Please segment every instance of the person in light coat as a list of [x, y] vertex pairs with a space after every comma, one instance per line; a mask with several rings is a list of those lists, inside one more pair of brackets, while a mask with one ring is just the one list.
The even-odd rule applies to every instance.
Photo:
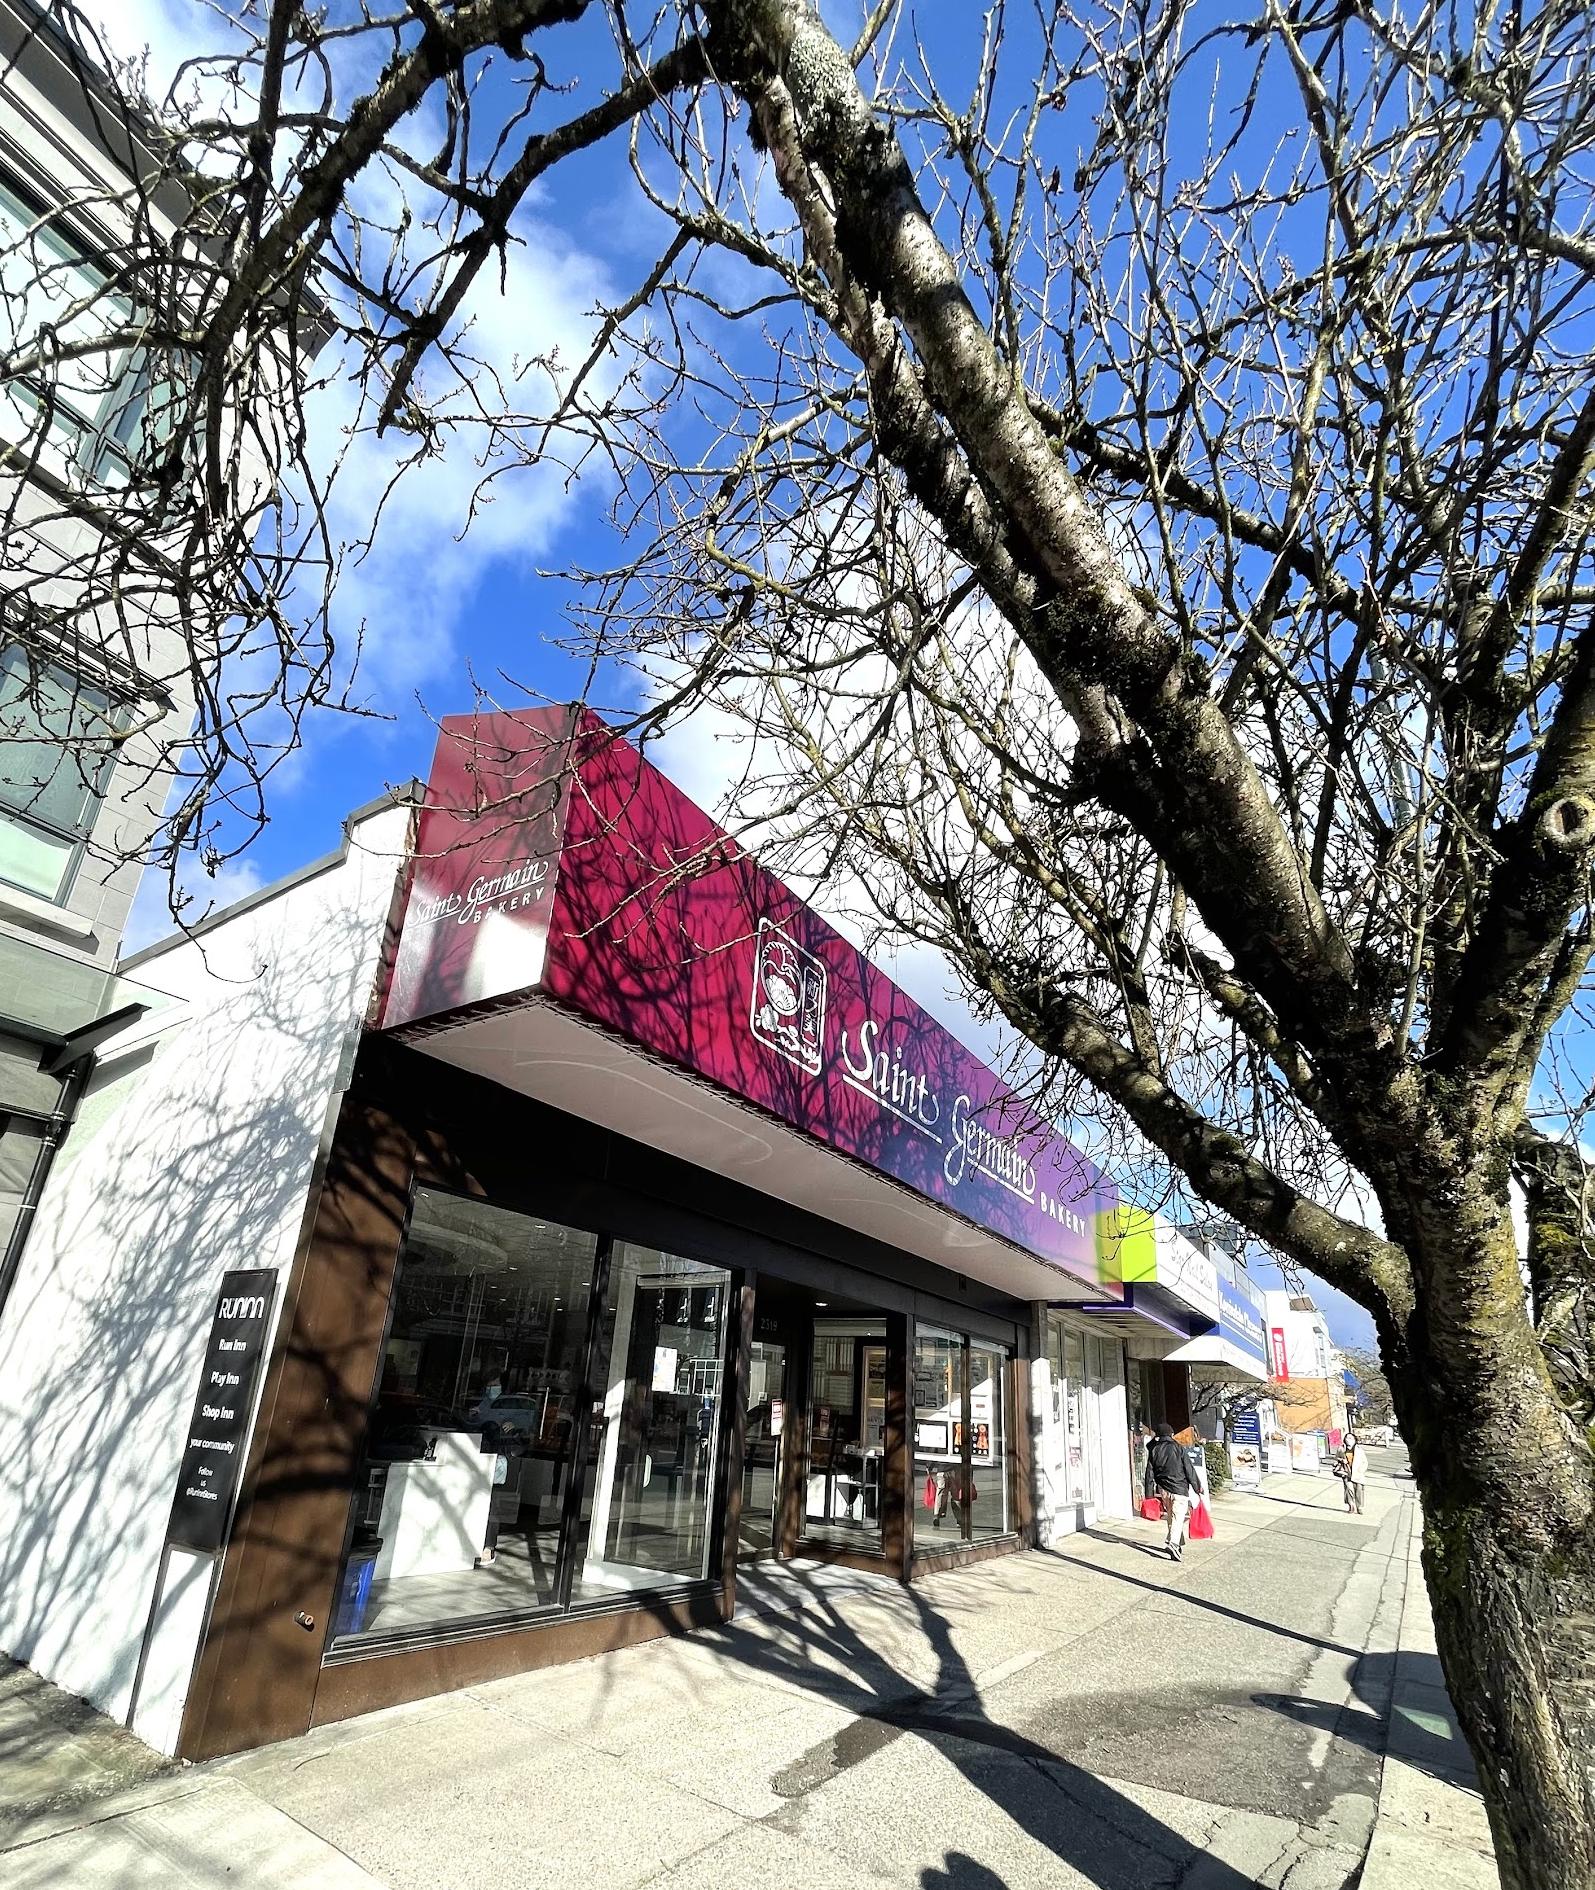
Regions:
[[1348, 1432], [1345, 1439], [1342, 1460], [1343, 1492], [1347, 1513], [1363, 1514], [1368, 1469], [1366, 1449], [1355, 1432]]

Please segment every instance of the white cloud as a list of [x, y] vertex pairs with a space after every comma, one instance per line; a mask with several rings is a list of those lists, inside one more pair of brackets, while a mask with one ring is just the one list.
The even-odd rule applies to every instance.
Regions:
[[[459, 632], [488, 566], [503, 562], [529, 576], [560, 528], [582, 503], [593, 504], [598, 478], [572, 483], [558, 459], [504, 471], [472, 503], [485, 469], [477, 463], [481, 435], [468, 424], [443, 438], [440, 452], [408, 468], [387, 504], [374, 547], [343, 570], [334, 619], [347, 650], [363, 621], [368, 635], [358, 696], [390, 705], [403, 693], [460, 668]], [[473, 293], [464, 312], [471, 329], [467, 345], [512, 390], [517, 366], [535, 359], [555, 359], [573, 369], [589, 346], [596, 323], [590, 311], [609, 291], [600, 265], [553, 228], [522, 220], [500, 290], [497, 270]], [[345, 379], [319, 399], [315, 416], [324, 461], [342, 455], [332, 489], [330, 516], [337, 537], [353, 545], [365, 536], [397, 463], [414, 443], [403, 435], [378, 438], [355, 408], [356, 391]], [[463, 405], [458, 391], [440, 390], [451, 407]]]
[[92, 21], [107, 53], [122, 59], [138, 59], [148, 53], [151, 91], [163, 93], [184, 60], [206, 49], [208, 44], [224, 45], [228, 39], [218, 15], [191, 0], [80, 0], [81, 11]]
[[[246, 857], [225, 862], [209, 875], [192, 855], [186, 856], [179, 874], [178, 894], [188, 902], [182, 905], [182, 923], [191, 927], [248, 897], [262, 888], [265, 878], [257, 866]], [[142, 880], [120, 947], [123, 958], [170, 934], [174, 929], [170, 907], [168, 883], [164, 874], [149, 871]]]
[[[398, 710], [415, 690], [448, 678], [463, 687], [469, 616], [483, 580], [494, 566], [509, 566], [530, 580], [560, 527], [606, 483], [595, 469], [579, 484], [554, 460], [502, 472], [471, 509], [482, 475], [480, 432], [467, 424], [442, 434], [435, 455], [410, 466], [390, 496], [393, 472], [415, 446], [413, 437], [393, 432], [378, 440], [353, 375], [357, 362], [329, 356], [316, 364], [317, 385], [306, 397], [311, 463], [329, 492], [327, 515], [335, 545], [357, 548], [367, 539], [379, 503], [384, 505], [381, 527], [370, 549], [345, 555], [333, 607], [333, 632], [347, 668], [362, 632], [364, 641], [352, 699], [378, 711]], [[602, 265], [562, 231], [526, 212], [516, 223], [504, 266], [485, 269], [460, 315], [469, 350], [518, 402], [547, 405], [553, 388], [535, 362], [556, 362], [568, 372], [585, 356], [595, 330], [594, 306], [611, 296]], [[237, 46], [236, 32], [220, 9], [185, 0], [87, 0], [111, 52], [126, 58], [149, 54], [148, 89], [159, 99], [184, 60]], [[405, 208], [394, 176], [377, 168], [359, 180], [359, 207], [378, 222], [397, 224]], [[337, 44], [339, 96], [345, 105], [370, 79], [357, 63], [388, 42], [374, 34]], [[435, 407], [462, 415], [471, 407], [467, 389], [442, 384], [435, 359], [417, 377]], [[440, 122], [423, 106], [404, 125], [406, 145], [431, 148], [440, 140]], [[289, 763], [273, 777], [277, 792], [291, 792], [306, 771]], [[318, 743], [338, 739], [339, 719], [321, 716], [313, 726]], [[310, 610], [318, 575], [306, 567], [301, 608]], [[225, 110], [218, 82], [205, 80], [207, 104]], [[528, 610], [528, 642], [542, 627]]]

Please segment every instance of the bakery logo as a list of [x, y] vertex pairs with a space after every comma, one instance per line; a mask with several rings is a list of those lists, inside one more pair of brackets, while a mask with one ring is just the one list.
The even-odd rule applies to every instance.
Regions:
[[549, 861], [538, 857], [507, 869], [499, 874], [477, 877], [466, 890], [452, 890], [418, 897], [410, 913], [415, 925], [432, 926], [449, 919], [460, 925], [478, 924], [490, 912], [513, 912], [536, 903], [549, 880]]
[[761, 919], [757, 938], [749, 1024], [756, 1039], [811, 1076], [819, 1073], [822, 1066], [827, 987], [826, 965], [769, 920]]

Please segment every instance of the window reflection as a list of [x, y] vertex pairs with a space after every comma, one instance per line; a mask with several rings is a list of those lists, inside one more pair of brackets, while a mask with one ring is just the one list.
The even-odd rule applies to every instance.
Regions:
[[628, 1589], [656, 1587], [663, 1576], [692, 1579], [708, 1575], [715, 1477], [723, 1412], [722, 1385], [728, 1276], [723, 1270], [628, 1243], [615, 1243], [597, 1353], [607, 1362], [580, 1511], [588, 1542], [572, 1599], [585, 1600]]
[[575, 1417], [597, 1241], [593, 1235], [463, 1198], [420, 1189], [394, 1291], [394, 1308], [368, 1440], [367, 1460], [335, 1630], [342, 1637], [457, 1624], [472, 1617], [547, 1607], [555, 1601], [562, 1511], [575, 1443]]

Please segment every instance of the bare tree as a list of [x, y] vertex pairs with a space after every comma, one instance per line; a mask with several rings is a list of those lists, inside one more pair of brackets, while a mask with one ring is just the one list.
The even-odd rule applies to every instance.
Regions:
[[[235, 12], [225, 58], [198, 60], [149, 112], [199, 190], [170, 233], [127, 210], [128, 342], [156, 349], [175, 396], [171, 427], [137, 445], [102, 521], [117, 560], [54, 620], [130, 595], [127, 572], [157, 551], [186, 601], [201, 697], [223, 706], [202, 730], [176, 841], [191, 839], [240, 748], [232, 624], [249, 626], [246, 700], [296, 708], [332, 693], [328, 606], [342, 559], [293, 373], [275, 454], [288, 497], [254, 501], [229, 417], [320, 322], [365, 432], [400, 438], [393, 466], [474, 433], [484, 482], [551, 455], [610, 480], [621, 559], [594, 577], [572, 638], [597, 661], [633, 661], [654, 680], [649, 727], [707, 705], [749, 743], [735, 806], [787, 860], [944, 951], [974, 997], [1030, 1046], [1054, 1104], [1096, 1113], [1123, 1148], [1369, 1309], [1425, 1508], [1425, 1559], [1443, 1665], [1479, 1767], [1505, 1884], [1574, 1888], [1595, 1880], [1587, 1637], [1595, 1606], [1590, 1177], [1576, 1139], [1591, 1085], [1581, 1046], [1595, 824], [1595, 374], [1595, 48], [1582, 0], [1260, 0], [1256, 14], [1155, 0], [999, 0], [924, 37], [895, 0], [870, 7], [850, 48], [801, 0], [373, 0], [334, 16], [279, 0]], [[597, 321], [591, 354], [505, 379], [476, 360], [465, 315], [502, 265], [532, 186], [588, 166], [658, 228], [656, 259]], [[48, 373], [89, 349], [58, 323], [5, 376]], [[1509, 1199], [1515, 1178], [1529, 1206], [1530, 1248], [1520, 1264]]]
[[1205, 1375], [1200, 1379], [1193, 1379], [1191, 1390], [1191, 1406], [1193, 1413], [1211, 1416], [1227, 1429], [1235, 1415], [1251, 1412], [1274, 1400], [1276, 1384], [1249, 1378], [1227, 1379]]
[[1357, 1429], [1366, 1424], [1389, 1425], [1395, 1416], [1393, 1397], [1377, 1354], [1370, 1349], [1359, 1347], [1345, 1347], [1341, 1352], [1345, 1365], [1357, 1380], [1358, 1390], [1357, 1408], [1352, 1423]]

